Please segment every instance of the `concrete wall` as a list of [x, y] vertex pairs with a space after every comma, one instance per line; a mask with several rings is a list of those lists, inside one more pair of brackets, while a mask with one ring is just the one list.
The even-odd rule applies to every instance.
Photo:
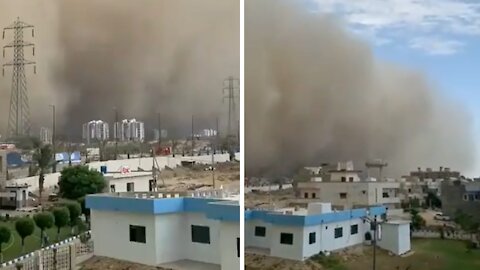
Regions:
[[[304, 260], [323, 251], [333, 251], [360, 244], [364, 242], [365, 233], [369, 230], [369, 223], [365, 223], [360, 219], [353, 219], [345, 221], [311, 226], [291, 226], [268, 224], [258, 220], [252, 220], [245, 223], [245, 246], [266, 249], [270, 249], [270, 256], [285, 258], [295, 260]], [[293, 233], [293, 245], [280, 244], [280, 233]], [[266, 237], [254, 237], [254, 230], [255, 226], [261, 226], [266, 227]], [[335, 239], [335, 228], [343, 228], [343, 236]], [[315, 243], [309, 244], [309, 234], [315, 232]], [[358, 225], [358, 232], [352, 235], [351, 232], [351, 225]]]
[[226, 222], [221, 222], [220, 227], [220, 245], [219, 245], [221, 257], [220, 258], [221, 269], [225, 270], [234, 269], [238, 269], [240, 264], [240, 258], [236, 255], [238, 255], [237, 248], [237, 238], [240, 238], [240, 228], [238, 223]]
[[410, 229], [410, 224], [403, 224], [398, 227], [399, 242], [399, 246], [398, 244], [399, 250], [399, 254], [404, 254], [410, 251], [411, 249]]
[[[245, 222], [245, 235], [244, 233], [245, 241], [245, 247], [249, 246], [261, 248], [270, 249], [271, 245], [271, 237], [272, 233], [271, 224], [258, 220], [251, 220], [253, 221]], [[266, 227], [266, 232], [265, 237], [261, 237], [255, 236], [255, 227], [257, 226]]]
[[110, 187], [111, 185], [115, 185], [115, 192], [127, 192], [127, 183], [133, 182], [134, 184], [134, 191], [137, 192], [148, 192], [149, 190], [149, 180], [151, 180], [153, 176], [139, 176], [135, 177], [132, 177], [116, 179], [114, 178], [106, 179], [108, 180], [107, 189], [109, 193], [110, 191]]
[[[95, 242], [94, 255], [103, 256], [150, 265], [156, 265], [185, 259], [215, 264], [225, 263], [227, 265], [238, 264], [238, 257], [236, 260], [236, 239], [239, 235], [238, 225], [232, 224], [221, 227], [219, 221], [207, 219], [204, 214], [197, 213], [156, 215], [146, 214], [137, 214], [122, 212], [112, 212], [92, 210], [92, 219], [91, 224], [92, 236]], [[191, 225], [209, 226], [210, 230], [210, 244], [194, 243], [191, 238]], [[129, 242], [129, 225], [138, 225], [146, 227], [146, 243]], [[221, 239], [221, 235], [227, 237]], [[225, 253], [226, 258], [222, 258]]]
[[451, 217], [455, 217], [457, 211], [460, 210], [465, 213], [471, 215], [480, 223], [480, 217], [479, 213], [480, 205], [480, 200], [468, 201], [464, 200], [464, 196], [466, 192], [465, 186], [461, 183], [457, 184], [449, 181], [443, 181], [442, 184], [442, 191], [441, 195], [442, 205], [442, 210], [443, 214]]
[[[303, 227], [277, 226], [271, 226], [271, 244], [270, 255], [276, 257], [285, 258], [295, 260], [303, 260], [303, 245], [304, 241], [303, 236]], [[293, 245], [280, 244], [280, 237], [281, 233], [293, 233]]]
[[156, 233], [155, 235], [156, 259], [156, 264], [158, 264], [180, 260], [187, 257], [186, 242], [190, 240], [190, 235], [187, 231], [187, 227], [185, 223], [185, 217], [180, 214], [169, 214], [167, 215], [159, 215], [155, 216], [155, 229]]
[[[140, 158], [120, 160], [111, 160], [103, 162], [93, 162], [86, 165], [93, 169], [100, 170], [100, 166], [107, 166], [107, 170], [113, 172], [119, 172], [122, 167], [126, 166], [133, 170], [137, 170], [138, 166], [144, 170], [152, 170], [153, 159], [150, 157], [145, 158]], [[182, 157], [176, 156], [175, 158], [171, 157], [156, 157], [160, 167], [164, 169], [164, 166], [175, 167], [180, 165], [182, 160], [193, 160], [199, 163], [207, 164], [211, 164], [211, 155], [206, 156]], [[20, 185], [27, 184], [29, 185], [28, 191], [33, 192], [38, 191], [38, 176], [34, 176], [18, 179], [14, 179], [7, 181], [7, 184], [15, 185], [16, 184]], [[46, 174], [45, 177], [44, 188], [47, 189], [52, 188], [57, 185], [60, 174], [59, 172], [51, 174]], [[215, 157], [215, 162], [225, 162], [229, 160], [229, 154], [217, 154]], [[236, 158], [239, 159], [240, 155], [236, 153]]]
[[[189, 213], [184, 216], [186, 217], [185, 222], [187, 229], [184, 233], [187, 237], [185, 250], [186, 254], [186, 259], [216, 264], [220, 264], [220, 253], [219, 249], [220, 245], [220, 232], [219, 228], [220, 222], [215, 220], [211, 220], [206, 218], [203, 213], [201, 214], [193, 213]], [[210, 227], [210, 244], [197, 243], [191, 242], [191, 225], [195, 225], [206, 226]]]
[[[143, 214], [108, 212], [95, 210], [91, 209], [91, 224], [92, 238], [95, 240], [94, 251], [95, 256], [102, 256], [120, 259], [133, 262], [152, 265], [158, 264], [157, 258], [155, 226], [155, 216]], [[130, 242], [129, 235], [129, 225], [140, 225], [146, 227], [146, 243], [142, 243]], [[176, 232], [168, 232], [174, 236]]]
[[[400, 203], [399, 191], [400, 183], [398, 182], [335, 182], [307, 182], [298, 184], [298, 191], [300, 198], [304, 199], [304, 194], [309, 193], [309, 199], [312, 199], [311, 193], [315, 191], [316, 195], [314, 201], [329, 202], [336, 206], [342, 206], [346, 209], [349, 209], [359, 205], [367, 205], [390, 204], [389, 209], [394, 209], [392, 206]], [[390, 194], [390, 198], [383, 198], [383, 193], [384, 191]], [[346, 193], [346, 197], [342, 198], [339, 194]], [[391, 197], [395, 195], [397, 197]]]

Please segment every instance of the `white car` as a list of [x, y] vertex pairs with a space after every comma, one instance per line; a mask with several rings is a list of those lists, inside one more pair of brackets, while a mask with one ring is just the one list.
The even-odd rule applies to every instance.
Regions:
[[435, 220], [445, 221], [449, 221], [452, 219], [448, 216], [446, 216], [441, 213], [437, 214], [434, 217]]

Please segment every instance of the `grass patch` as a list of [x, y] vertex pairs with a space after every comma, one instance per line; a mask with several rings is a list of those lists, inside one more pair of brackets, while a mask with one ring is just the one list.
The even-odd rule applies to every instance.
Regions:
[[476, 270], [480, 269], [480, 250], [475, 250], [467, 251], [467, 243], [463, 241], [432, 239], [430, 240], [417, 240], [413, 242], [415, 251], [420, 256], [426, 255], [434, 260], [436, 259], [442, 261], [442, 265], [437, 269], [444, 270]]
[[347, 269], [342, 263], [339, 257], [333, 254], [329, 256], [326, 256], [322, 254], [318, 254], [311, 257], [310, 260], [320, 264], [326, 269], [331, 270], [345, 270]]
[[[36, 226], [34, 233], [26, 238], [25, 239], [25, 248], [23, 254], [21, 252], [21, 239], [15, 229], [15, 220], [9, 221], [1, 221], [0, 225], [4, 225], [10, 228], [12, 232], [12, 236], [8, 244], [2, 244], [2, 248], [3, 260], [5, 262], [15, 258], [27, 253], [29, 253], [38, 249], [41, 247], [40, 229]], [[45, 231], [48, 235], [50, 244], [57, 242], [57, 229], [58, 228], [54, 227]], [[70, 227], [65, 227], [61, 229], [59, 237], [59, 242], [71, 236], [70, 234], [71, 230]]]

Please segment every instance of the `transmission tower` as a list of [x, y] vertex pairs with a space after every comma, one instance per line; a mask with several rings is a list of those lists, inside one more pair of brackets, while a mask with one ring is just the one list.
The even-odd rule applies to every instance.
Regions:
[[36, 63], [25, 59], [24, 56], [24, 47], [32, 47], [32, 54], [35, 55], [35, 45], [32, 43], [24, 41], [23, 36], [24, 29], [31, 28], [32, 30], [32, 37], [34, 37], [34, 26], [21, 21], [18, 17], [15, 22], [9, 26], [4, 28], [2, 38], [5, 39], [5, 32], [8, 30], [13, 30], [14, 38], [13, 42], [8, 44], [3, 47], [3, 57], [5, 57], [5, 49], [9, 48], [13, 48], [13, 61], [3, 64], [2, 75], [5, 76], [5, 66], [12, 66], [13, 71], [12, 76], [12, 81], [10, 103], [10, 108], [8, 122], [8, 135], [10, 136], [29, 135], [30, 129], [30, 115], [25, 68], [26, 65], [34, 65], [34, 73], [36, 73]]
[[235, 101], [237, 97], [236, 92], [239, 91], [239, 80], [231, 76], [224, 80], [224, 89], [223, 87], [224, 98], [223, 100], [228, 99], [228, 117], [227, 136], [227, 140], [228, 150], [231, 155], [233, 150], [232, 148], [231, 139], [236, 136], [232, 132], [232, 127], [234, 122], [237, 121], [233, 118], [237, 116], [236, 115], [235, 105]]

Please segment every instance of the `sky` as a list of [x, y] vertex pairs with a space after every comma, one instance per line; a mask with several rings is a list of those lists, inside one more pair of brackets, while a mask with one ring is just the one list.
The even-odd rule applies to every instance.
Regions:
[[[480, 1], [476, 0], [307, 0], [309, 7], [314, 12], [329, 13], [344, 24], [347, 29], [370, 44], [373, 52], [377, 58], [396, 63], [409, 68], [414, 69], [426, 75], [433, 86], [444, 95], [462, 106], [466, 106], [473, 116], [475, 125], [475, 133], [480, 133], [480, 5]], [[480, 164], [470, 172], [464, 172], [468, 175], [480, 175]], [[480, 154], [480, 140], [476, 147], [476, 152]]]

